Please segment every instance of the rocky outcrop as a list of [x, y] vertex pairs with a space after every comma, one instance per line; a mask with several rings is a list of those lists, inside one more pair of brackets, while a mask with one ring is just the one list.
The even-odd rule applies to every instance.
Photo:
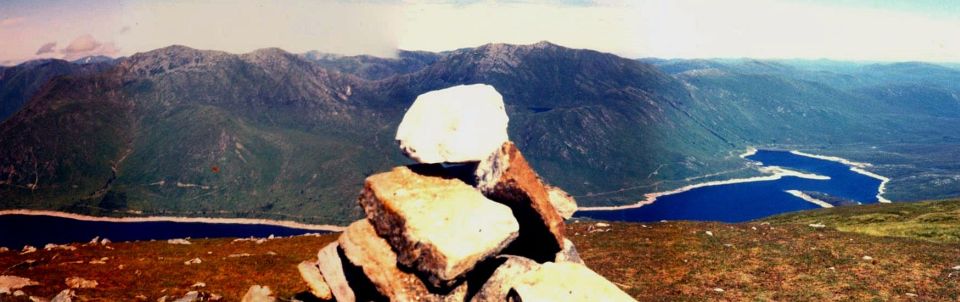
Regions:
[[531, 257], [541, 261], [551, 259], [554, 254], [563, 249], [564, 231], [564, 219], [553, 205], [547, 187], [512, 142], [506, 142], [495, 152], [479, 163], [476, 173], [477, 186], [485, 196], [509, 206], [520, 223], [520, 235], [510, 252], [515, 253], [523, 252], [523, 256]]
[[371, 176], [366, 181], [359, 202], [377, 233], [391, 243], [397, 252], [399, 263], [415, 269], [428, 277], [430, 283], [436, 287], [449, 285], [481, 260], [500, 251], [516, 237], [519, 226], [510, 208], [487, 199], [474, 188], [457, 179], [423, 175], [415, 172], [408, 167], [398, 167], [391, 171]]
[[[516, 146], [505, 137], [493, 139], [501, 129], [499, 115], [503, 115], [504, 134], [506, 121], [499, 95], [485, 84], [468, 89], [461, 87], [450, 88], [461, 93], [443, 91], [422, 95], [408, 113], [398, 133], [402, 151], [419, 162], [460, 164], [422, 164], [400, 167], [368, 177], [357, 201], [367, 217], [352, 223], [337, 240], [320, 250], [316, 263], [320, 276], [315, 276], [312, 261], [301, 265], [301, 275], [309, 285], [324, 280], [336, 301], [505, 301], [509, 298], [538, 301], [633, 301], [630, 297], [585, 266], [571, 241], [565, 238], [563, 221], [576, 211], [576, 201], [563, 191], [545, 184], [526, 161]], [[462, 118], [474, 112], [490, 115], [491, 129], [484, 129], [483, 121]], [[310, 292], [322, 301], [330, 298], [311, 285]], [[499, 112], [487, 113], [494, 93]], [[474, 145], [461, 145], [474, 138], [482, 141], [483, 148]], [[465, 90], [480, 95], [462, 95]], [[485, 144], [497, 143], [485, 151]], [[480, 156], [474, 153], [479, 150], [486, 152]], [[467, 99], [480, 101], [462, 103]], [[407, 118], [426, 119], [412, 121]]]
[[429, 92], [418, 96], [406, 113], [397, 130], [396, 138], [404, 154], [420, 163], [452, 163], [475, 162], [482, 160], [507, 140], [507, 130], [508, 118], [505, 112], [502, 97], [492, 86], [481, 84], [463, 85]]

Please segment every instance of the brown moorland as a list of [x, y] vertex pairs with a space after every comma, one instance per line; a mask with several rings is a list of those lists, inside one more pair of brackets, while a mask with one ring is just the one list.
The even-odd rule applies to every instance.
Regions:
[[[928, 223], [922, 217], [955, 217], [960, 201], [933, 202], [830, 209], [771, 218], [767, 221], [732, 224], [699, 222], [613, 223], [603, 227], [592, 221], [570, 221], [566, 231], [588, 265], [641, 301], [660, 300], [681, 301], [728, 300], [827, 301], [831, 300], [880, 301], [957, 301], [960, 297], [960, 243], [945, 236], [923, 237], [924, 231], [913, 237], [900, 232], [886, 234], [875, 230], [900, 229], [912, 223]], [[78, 301], [155, 301], [164, 296], [171, 301], [192, 290], [223, 296], [223, 301], [237, 301], [251, 285], [268, 285], [278, 297], [287, 300], [306, 290], [295, 267], [301, 261], [315, 258], [318, 249], [336, 239], [336, 234], [269, 239], [259, 243], [250, 240], [218, 239], [196, 239], [190, 245], [170, 244], [164, 241], [123, 242], [104, 245], [75, 245], [77, 250], [43, 250], [21, 255], [19, 251], [0, 252], [0, 274], [27, 277], [42, 284], [23, 288], [27, 295], [49, 298], [66, 288], [65, 279], [73, 276], [98, 281], [98, 287], [91, 289], [77, 289]], [[844, 217], [868, 215], [872, 213], [899, 213], [900, 221], [884, 214], [885, 221], [873, 221], [869, 232], [843, 225]], [[27, 296], [0, 295], [0, 301], [29, 301]], [[184, 262], [199, 257], [202, 263], [188, 265]], [[104, 264], [90, 264], [105, 257]], [[937, 223], [945, 224], [951, 219], [940, 219]], [[885, 222], [898, 228], [884, 227]], [[199, 282], [205, 287], [192, 287]]]

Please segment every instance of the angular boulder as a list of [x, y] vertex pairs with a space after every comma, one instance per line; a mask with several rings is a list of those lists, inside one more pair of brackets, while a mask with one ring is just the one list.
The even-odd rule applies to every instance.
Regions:
[[414, 274], [402, 271], [398, 267], [397, 257], [387, 241], [377, 235], [373, 227], [365, 218], [351, 224], [340, 236], [338, 242], [346, 257], [352, 264], [361, 268], [363, 272], [379, 293], [391, 301], [464, 301], [467, 289], [465, 285], [459, 286], [451, 291], [444, 293], [432, 293], [423, 281]]
[[557, 187], [546, 185], [549, 199], [551, 203], [563, 219], [570, 219], [577, 210], [578, 207], [574, 198], [568, 193]]
[[516, 238], [519, 226], [510, 208], [487, 199], [474, 188], [459, 179], [425, 175], [415, 172], [409, 167], [399, 167], [390, 171], [371, 176], [366, 179], [359, 201], [377, 234], [386, 239], [397, 253], [399, 263], [420, 272], [427, 277], [429, 284], [435, 287], [446, 287], [469, 270], [478, 262], [500, 251]]
[[331, 300], [333, 296], [330, 286], [326, 282], [320, 271], [320, 270], [316, 262], [303, 261], [297, 267], [301, 277], [308, 286], [311, 294], [312, 294], [317, 298], [324, 300]]
[[552, 260], [556, 252], [562, 250], [564, 237], [564, 220], [552, 203], [547, 187], [528, 163], [513, 142], [506, 142], [497, 151], [479, 163], [475, 174], [477, 186], [487, 197], [510, 207], [520, 224], [520, 234], [514, 245], [506, 252], [532, 258], [540, 262]]
[[508, 118], [505, 112], [502, 96], [490, 85], [477, 84], [456, 86], [419, 95], [405, 114], [397, 130], [396, 139], [403, 153], [410, 158], [421, 163], [459, 163], [480, 161], [508, 140], [507, 131]]
[[533, 270], [538, 269], [540, 265], [535, 261], [524, 257], [504, 255], [505, 256], [498, 256], [498, 260], [504, 260], [485, 281], [470, 301], [473, 302], [494, 302], [505, 301], [510, 290], [513, 286], [517, 277]]
[[513, 287], [509, 292], [507, 301], [537, 302], [544, 301], [636, 301], [612, 283], [583, 265], [569, 262], [562, 263], [545, 263], [537, 269], [518, 276]]
[[562, 250], [556, 254], [554, 262], [570, 262], [585, 265], [584, 261], [582, 259], [579, 255], [573, 243], [568, 239], [564, 239], [564, 246]]
[[339, 248], [338, 243], [334, 242], [327, 245], [318, 252], [318, 259], [317, 266], [321, 274], [331, 290], [332, 295], [335, 297], [336, 301], [356, 301], [356, 296], [347, 279], [339, 253]]

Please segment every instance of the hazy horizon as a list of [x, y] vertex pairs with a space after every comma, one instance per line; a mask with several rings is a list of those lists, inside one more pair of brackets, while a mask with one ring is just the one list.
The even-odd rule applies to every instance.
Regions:
[[0, 65], [11, 65], [33, 59], [52, 58], [72, 60], [92, 55], [119, 57], [173, 45], [183, 45], [193, 48], [242, 53], [275, 46], [295, 54], [314, 50], [332, 54], [392, 57], [399, 50], [445, 51], [493, 43], [530, 44], [544, 40], [571, 48], [584, 48], [613, 53], [626, 58], [704, 59], [749, 59], [806, 60], [830, 59], [839, 61], [960, 63], [960, 7], [960, 3], [934, 0], [899, 2], [894, 1], [742, 0], [719, 2], [692, 0], [668, 1], [600, 1], [522, 2], [460, 1], [417, 3], [386, 1], [360, 3], [291, 1], [282, 3], [158, 1], [142, 0], [36, 2], [16, 0], [0, 3]]

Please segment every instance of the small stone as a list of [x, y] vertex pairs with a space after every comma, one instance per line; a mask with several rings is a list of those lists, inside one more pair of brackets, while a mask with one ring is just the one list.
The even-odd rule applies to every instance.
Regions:
[[9, 248], [5, 247], [0, 247], [0, 253], [8, 252], [9, 250]]
[[960, 270], [960, 265], [958, 265], [951, 268], [954, 270]]
[[197, 282], [190, 287], [195, 288], [202, 288], [206, 287], [206, 284], [203, 282]]
[[27, 294], [23, 291], [21, 290], [17, 290], [13, 292], [13, 296], [17, 296], [17, 297], [21, 296], [25, 296]]
[[554, 262], [571, 262], [580, 264], [584, 264], [584, 262], [579, 255], [574, 245], [571, 240], [564, 238], [564, 248], [559, 252], [556, 255]]
[[458, 179], [422, 175], [408, 167], [399, 167], [387, 172], [367, 177], [359, 202], [378, 235], [386, 239], [398, 254], [398, 261], [405, 266], [424, 273], [432, 286], [439, 287], [451, 284], [453, 280], [470, 270], [476, 263], [500, 251], [516, 238], [519, 226], [510, 208], [487, 199], [474, 188]]
[[874, 258], [870, 256], [864, 256], [863, 255], [862, 260], [869, 261], [875, 260], [874, 259]]
[[814, 223], [816, 224], [809, 224], [809, 227], [816, 228], [825, 228], [826, 226], [826, 225], [818, 223]]
[[601, 222], [596, 222], [594, 226], [600, 228], [605, 228], [610, 227], [610, 224]]
[[511, 142], [506, 142], [495, 152], [478, 164], [476, 171], [477, 186], [486, 197], [510, 207], [520, 224], [519, 235], [513, 246], [504, 252], [528, 257], [540, 262], [552, 259], [555, 253], [562, 249], [565, 229], [563, 218], [551, 202], [547, 188], [535, 171], [529, 165], [515, 145]]
[[271, 291], [268, 286], [252, 285], [248, 290], [244, 296], [242, 297], [241, 302], [275, 302], [276, 300], [272, 295]]
[[333, 295], [329, 286], [320, 272], [316, 262], [304, 261], [298, 265], [298, 270], [303, 281], [307, 284], [310, 289], [311, 294], [320, 299], [325, 300], [332, 300]]
[[518, 276], [515, 284], [511, 290], [508, 297], [514, 301], [534, 302], [543, 301], [636, 301], [615, 285], [585, 266], [574, 263], [547, 263], [542, 265], [537, 269]]
[[356, 296], [347, 280], [338, 251], [339, 244], [334, 242], [329, 244], [318, 252], [318, 260], [317, 265], [325, 281], [330, 287], [332, 293], [337, 301], [356, 301]]
[[35, 252], [37, 251], [37, 248], [33, 246], [27, 245], [25, 245], [21, 251], [20, 255], [23, 255]]
[[509, 290], [514, 286], [518, 276], [539, 268], [541, 266], [536, 262], [527, 258], [517, 256], [503, 255], [494, 260], [503, 261], [486, 280], [476, 294], [472, 297], [471, 302], [491, 302], [506, 301]]
[[87, 288], [95, 288], [98, 286], [98, 282], [94, 280], [89, 280], [79, 277], [70, 277], [65, 279], [65, 283], [68, 287], [76, 289]]
[[577, 210], [578, 208], [575, 199], [568, 193], [557, 187], [546, 185], [550, 202], [557, 211], [559, 215], [565, 219], [570, 219]]
[[711, 231], [705, 231], [705, 234], [709, 236], [714, 236], [713, 232]]
[[188, 260], [183, 263], [186, 265], [191, 265], [198, 264], [202, 263], [202, 260], [199, 258], [194, 258], [189, 260]]
[[148, 300], [148, 297], [142, 294], [139, 294], [135, 296], [135, 300], [136, 299], [140, 301], [144, 301]]
[[719, 288], [714, 288], [713, 291], [720, 293], [725, 292], [725, 290], [721, 288], [717, 287]]
[[171, 239], [167, 240], [167, 243], [170, 244], [191, 245], [191, 242], [185, 239], [179, 238], [177, 239]]
[[474, 85], [462, 85], [420, 94], [405, 114], [397, 129], [396, 138], [403, 153], [410, 158], [420, 163], [454, 163], [477, 162], [485, 158], [508, 139], [507, 132], [508, 119], [501, 95], [491, 85], [478, 84]]
[[90, 245], [97, 245], [99, 242], [100, 238], [101, 237], [97, 236], [93, 238], [87, 243]]
[[346, 257], [354, 266], [360, 267], [379, 293], [391, 301], [463, 301], [466, 294], [467, 286], [460, 286], [445, 295], [432, 294], [419, 277], [412, 273], [404, 272], [397, 267], [397, 256], [387, 241], [377, 235], [372, 225], [365, 218], [351, 224], [340, 236], [338, 242]]
[[57, 294], [57, 295], [50, 300], [50, 302], [72, 302], [72, 298], [75, 297], [74, 291], [69, 289], [65, 289]]
[[918, 295], [914, 293], [905, 293], [906, 296], [911, 297], [918, 297]]
[[184, 296], [173, 301], [171, 302], [192, 302], [199, 301], [200, 295], [201, 294], [197, 291], [188, 291]]
[[76, 250], [76, 247], [68, 245], [67, 245], [48, 244], [44, 246], [44, 250], [50, 251], [51, 250], [66, 250], [71, 251]]
[[103, 238], [100, 242], [101, 245], [107, 245], [113, 242], [106, 238]]
[[23, 277], [6, 275], [0, 275], [0, 294], [10, 294], [12, 290], [16, 290], [25, 287], [30, 286], [34, 286], [39, 285], [39, 283]]

